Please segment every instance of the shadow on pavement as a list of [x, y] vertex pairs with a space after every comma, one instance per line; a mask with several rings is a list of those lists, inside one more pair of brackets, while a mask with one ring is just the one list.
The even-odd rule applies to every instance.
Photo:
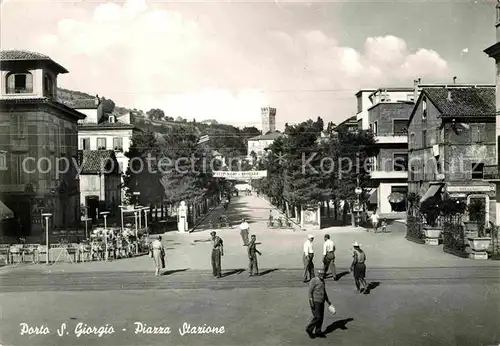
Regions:
[[367, 287], [367, 288], [364, 292], [364, 294], [370, 294], [371, 290], [372, 290], [378, 287], [379, 285], [380, 287], [380, 282], [370, 282]]
[[170, 275], [178, 272], [183, 272], [188, 270], [188, 268], [183, 269], [169, 270], [168, 270], [163, 273], [162, 272], [162, 276]]
[[222, 277], [226, 277], [234, 274], [240, 274], [244, 272], [246, 270], [242, 269], [235, 269], [237, 270], [232, 270], [228, 272], [223, 273], [222, 276]]
[[337, 275], [337, 280], [341, 280], [340, 279], [350, 273], [348, 272], [350, 271], [344, 271], [338, 274]]
[[276, 271], [280, 270], [276, 268], [274, 269], [269, 269], [265, 270], [260, 273], [259, 272], [259, 276], [262, 276], [270, 273]]
[[324, 333], [327, 334], [331, 333], [338, 329], [345, 330], [347, 330], [348, 329], [346, 325], [350, 322], [354, 320], [353, 318], [346, 318], [348, 319], [338, 320], [336, 321], [331, 324], [325, 329]]

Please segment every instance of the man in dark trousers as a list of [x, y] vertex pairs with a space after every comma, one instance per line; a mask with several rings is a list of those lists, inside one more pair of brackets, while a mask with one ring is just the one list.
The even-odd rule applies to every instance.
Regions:
[[261, 252], [256, 249], [256, 235], [251, 235], [251, 239], [248, 246], [249, 266], [249, 276], [258, 276], [258, 267], [257, 254], [261, 255]]
[[353, 261], [351, 265], [350, 269], [353, 273], [355, 281], [355, 283], [358, 293], [366, 292], [367, 284], [365, 280], [366, 270], [365, 262], [366, 260], [366, 255], [362, 249], [360, 248], [360, 244], [354, 241], [353, 246], [354, 251], [353, 254]]
[[315, 276], [314, 271], [314, 265], [313, 261], [314, 255], [314, 249], [312, 244], [315, 236], [309, 235], [308, 234], [308, 238], [305, 242], [303, 248], [303, 252], [304, 274], [304, 282], [307, 282]]
[[324, 241], [323, 250], [323, 261], [324, 265], [325, 277], [327, 276], [330, 268], [331, 266], [332, 272], [332, 276], [336, 282], [337, 280], [336, 270], [335, 263], [335, 246], [334, 242], [330, 239], [330, 235], [326, 234], [324, 237], [325, 243]]
[[223, 242], [221, 238], [217, 236], [216, 237], [216, 232], [213, 231], [209, 234], [211, 234], [211, 240], [213, 248], [212, 249], [212, 254], [211, 259], [214, 277], [220, 278], [222, 277], [221, 272], [221, 255], [222, 257], [224, 253], [223, 250]]
[[318, 337], [322, 338], [326, 337], [322, 330], [322, 326], [324, 318], [325, 304], [326, 301], [330, 306], [331, 304], [326, 291], [324, 277], [325, 279], [325, 273], [323, 269], [319, 269], [317, 277], [312, 278], [309, 284], [309, 290], [308, 294], [309, 298], [309, 303], [312, 313], [313, 317], [311, 321], [306, 328], [306, 331], [310, 338]]

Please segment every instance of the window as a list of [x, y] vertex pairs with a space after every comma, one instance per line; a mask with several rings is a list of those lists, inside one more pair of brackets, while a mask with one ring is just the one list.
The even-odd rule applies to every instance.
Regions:
[[484, 177], [483, 171], [484, 169], [484, 164], [482, 163], [473, 163], [475, 162], [471, 163], [472, 169], [472, 179], [475, 180], [482, 180]]
[[91, 150], [90, 145], [90, 138], [81, 138], [80, 141], [80, 146], [81, 150]]
[[416, 144], [416, 142], [415, 137], [416, 139], [415, 133], [411, 133], [409, 139], [409, 148], [410, 150], [414, 148], [415, 148]]
[[111, 114], [108, 118], [108, 122], [111, 123], [115, 123], [115, 117], [112, 115]]
[[405, 135], [407, 134], [408, 120], [404, 119], [394, 119], [393, 122], [393, 131], [394, 135]]
[[53, 97], [54, 89], [54, 85], [52, 77], [46, 74], [44, 76], [44, 95], [48, 97]]
[[400, 193], [404, 195], [407, 195], [408, 191], [408, 187], [406, 186], [391, 186], [391, 193]]
[[376, 120], [373, 124], [373, 131], [374, 135], [377, 135], [378, 133], [378, 124]]
[[427, 147], [427, 132], [426, 130], [422, 130], [422, 147]]
[[113, 149], [116, 151], [123, 151], [123, 139], [120, 137], [114, 137], [113, 140]]
[[398, 153], [399, 154], [394, 154], [393, 159], [393, 170], [396, 171], [408, 171], [408, 154]]
[[471, 142], [474, 143], [481, 142], [481, 126], [478, 124], [471, 124], [470, 126], [471, 138]]
[[7, 76], [7, 94], [24, 93], [33, 93], [33, 77], [31, 73], [27, 72], [20, 72], [18, 73], [9, 73]]
[[0, 170], [7, 170], [7, 152], [5, 151], [0, 151]]
[[106, 150], [106, 138], [97, 138], [97, 150]]
[[422, 101], [422, 108], [423, 112], [422, 113], [422, 119], [425, 120], [427, 116], [427, 100], [425, 96]]

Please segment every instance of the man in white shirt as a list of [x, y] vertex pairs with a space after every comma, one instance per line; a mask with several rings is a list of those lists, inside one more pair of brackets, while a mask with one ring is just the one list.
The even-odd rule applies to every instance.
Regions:
[[329, 234], [325, 234], [324, 239], [325, 241], [323, 247], [323, 257], [324, 269], [325, 277], [327, 277], [329, 272], [329, 268], [331, 265], [332, 269], [331, 272], [333, 277], [336, 282], [337, 280], [336, 270], [335, 263], [335, 246], [334, 242], [330, 239], [330, 235]]
[[248, 246], [249, 242], [249, 224], [245, 221], [247, 220], [243, 219], [241, 224], [240, 225], [240, 234], [242, 238], [243, 244], [243, 246]]
[[373, 228], [375, 233], [378, 231], [379, 217], [379, 216], [375, 210], [374, 214], [372, 214], [370, 218], [371, 218]]
[[[315, 236], [309, 235], [308, 234], [308, 238], [305, 242], [303, 247], [303, 251], [304, 275], [304, 282], [308, 282], [310, 280], [314, 277], [315, 277], [314, 270], [314, 265], [313, 261], [314, 253], [313, 245], [312, 244]], [[308, 275], [309, 273], [309, 277], [308, 279]]]

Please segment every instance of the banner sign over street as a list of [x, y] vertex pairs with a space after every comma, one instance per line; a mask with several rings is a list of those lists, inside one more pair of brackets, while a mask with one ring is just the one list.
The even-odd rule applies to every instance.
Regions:
[[267, 170], [264, 170], [260, 171], [213, 171], [213, 177], [217, 177], [222, 178], [238, 180], [255, 179], [257, 179], [267, 177]]

